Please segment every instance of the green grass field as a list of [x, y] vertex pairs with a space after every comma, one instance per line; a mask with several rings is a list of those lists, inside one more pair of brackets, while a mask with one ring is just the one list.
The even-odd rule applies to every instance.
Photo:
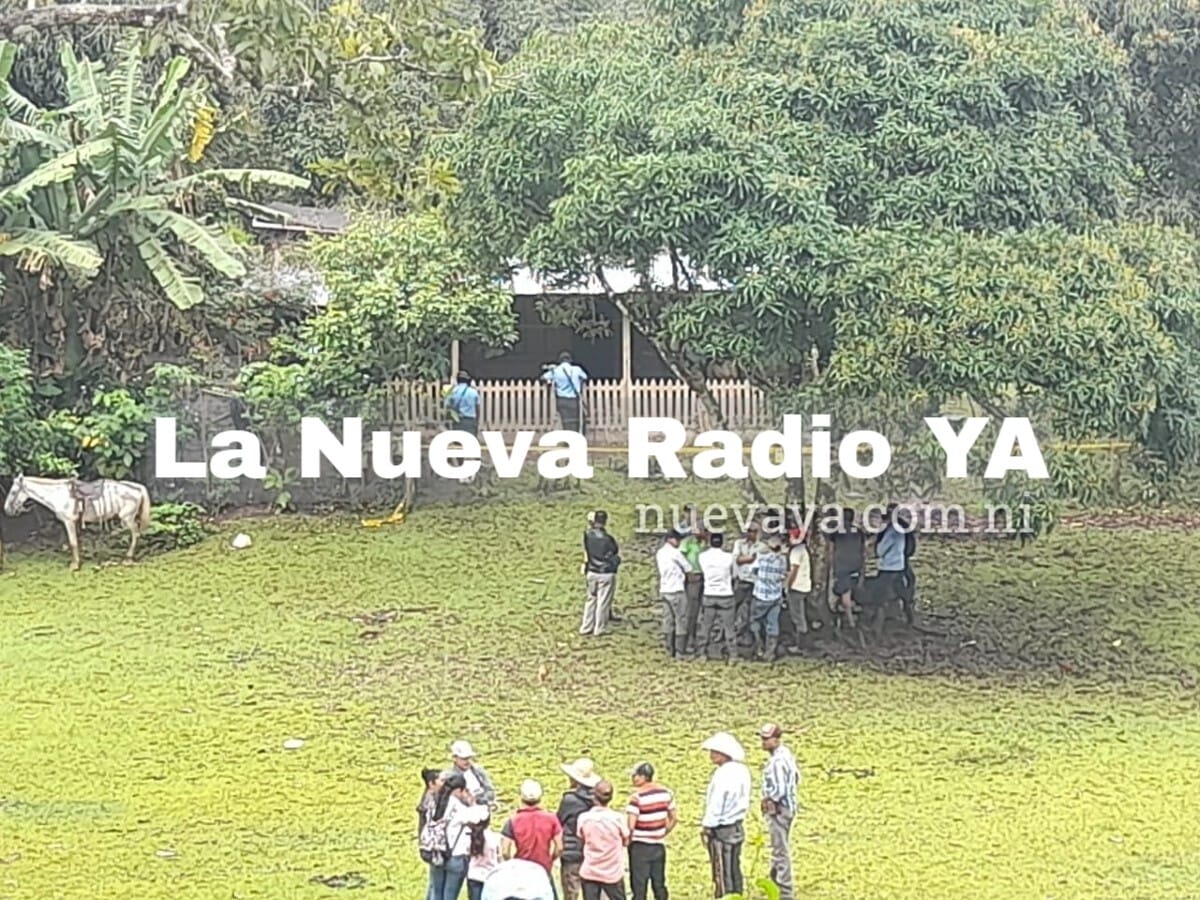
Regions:
[[[581, 601], [577, 537], [593, 497], [418, 511], [405, 525], [371, 532], [348, 520], [247, 520], [190, 551], [69, 575], [64, 555], [12, 555], [0, 581], [0, 897], [71, 898], [424, 896], [414, 831], [420, 767], [443, 762], [451, 739], [469, 737], [511, 808], [521, 778], [541, 778], [555, 800], [564, 786], [557, 764], [587, 754], [622, 787], [630, 764], [648, 757], [678, 794], [683, 824], [672, 840], [670, 877], [675, 900], [710, 897], [697, 825], [710, 765], [697, 744], [713, 730], [729, 729], [744, 739], [756, 776], [763, 760], [752, 732], [764, 720], [782, 720], [805, 771], [802, 815], [793, 834], [801, 898], [1185, 898], [1200, 895], [1200, 724], [1194, 678], [1200, 670], [1200, 534], [1067, 529], [1020, 551], [1014, 543], [923, 543], [917, 565], [926, 609], [949, 636], [897, 644], [877, 663], [849, 651], [774, 665], [670, 664], [659, 654], [650, 567], [631, 544], [617, 599], [628, 620], [600, 643], [575, 637]], [[311, 880], [352, 873], [368, 880], [361, 891], [332, 890]], [[750, 873], [766, 874], [758, 822], [751, 817]], [[631, 504], [608, 503], [619, 538], [628, 538]], [[253, 549], [228, 550], [228, 536], [240, 528], [255, 536]], [[299, 751], [282, 748], [289, 737], [306, 741]], [[394, 621], [361, 616], [395, 609]]]

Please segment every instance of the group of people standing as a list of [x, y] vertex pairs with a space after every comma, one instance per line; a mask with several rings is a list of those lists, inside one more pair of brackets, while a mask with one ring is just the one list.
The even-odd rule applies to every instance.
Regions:
[[[456, 741], [451, 747], [452, 768], [423, 770], [425, 792], [417, 809], [419, 850], [430, 871], [425, 900], [459, 900], [465, 885], [469, 900], [627, 900], [626, 878], [633, 900], [668, 900], [667, 841], [681, 819], [673, 791], [657, 781], [655, 768], [650, 762], [638, 762], [629, 772], [631, 792], [625, 806], [614, 809], [615, 786], [600, 775], [591, 759], [582, 758], [560, 766], [569, 783], [554, 813], [544, 807], [542, 784], [529, 778], [519, 786], [520, 805], [497, 832], [492, 827], [493, 814], [498, 810], [495, 788], [468, 741]], [[719, 732], [701, 744], [714, 766], [700, 822], [700, 836], [709, 858], [714, 898], [744, 891], [741, 856], [752, 799], [752, 780], [742, 745], [729, 733]], [[781, 900], [793, 900], [790, 830], [798, 810], [799, 769], [778, 725], [768, 724], [757, 732], [767, 759], [762, 776], [760, 805], [771, 847], [770, 879], [779, 887]], [[557, 864], [559, 886], [551, 879]]]
[[[586, 412], [583, 396], [589, 377], [588, 373], [574, 362], [570, 353], [564, 350], [559, 356], [557, 363], [544, 365], [540, 379], [551, 386], [555, 395], [556, 408], [564, 430], [584, 433]], [[469, 373], [460, 370], [455, 377], [455, 383], [446, 393], [443, 401], [445, 409], [452, 417], [455, 431], [463, 431], [478, 437], [479, 422], [482, 404], [480, 393]]]
[[[803, 636], [809, 633], [814, 579], [806, 529], [797, 522], [770, 532], [757, 520], [749, 521], [742, 536], [728, 548], [724, 533], [708, 531], [700, 524], [694, 507], [688, 507], [686, 519], [667, 533], [656, 557], [663, 616], [662, 633], [667, 654], [676, 659], [707, 657], [714, 638], [730, 663], [739, 659], [739, 646], [751, 646], [753, 658], [770, 661], [778, 658], [781, 637], [791, 652], [800, 652]], [[910, 618], [916, 584], [911, 562], [916, 547], [911, 528], [894, 503], [887, 509], [883, 526], [874, 539], [879, 573], [872, 580], [872, 597], [884, 602], [892, 596], [901, 600]], [[831, 532], [831, 581], [836, 603], [826, 611], [839, 615], [847, 625], [853, 628], [856, 602], [865, 599], [858, 590], [867, 576], [867, 533], [856, 525], [854, 510], [844, 509], [839, 527]]]

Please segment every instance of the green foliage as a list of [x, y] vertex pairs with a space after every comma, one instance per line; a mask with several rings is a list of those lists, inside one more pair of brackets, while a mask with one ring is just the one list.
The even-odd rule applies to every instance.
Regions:
[[197, 545], [208, 536], [204, 521], [205, 512], [202, 507], [191, 503], [160, 503], [152, 508], [151, 526], [143, 538], [147, 547], [158, 552], [166, 552]]
[[36, 433], [38, 420], [35, 414], [32, 393], [32, 379], [28, 364], [28, 354], [13, 350], [0, 343], [0, 407], [3, 411], [3, 426], [0, 430], [0, 473], [8, 474], [22, 471], [28, 463], [28, 454]]
[[1128, 54], [1132, 90], [1127, 103], [1128, 130], [1134, 156], [1144, 175], [1140, 185], [1142, 210], [1155, 218], [1200, 225], [1200, 160], [1195, 139], [1197, 114], [1200, 109], [1200, 7], [1192, 0], [1085, 0], [1084, 5], [1109, 36]]
[[224, 126], [214, 151], [224, 158], [257, 158], [267, 146], [294, 171], [309, 170], [318, 176], [326, 193], [354, 192], [398, 204], [411, 188], [429, 136], [453, 126], [463, 105], [490, 84], [496, 64], [473, 33], [439, 0], [398, 3], [345, 0], [330, 3], [313, 0], [212, 0], [199, 4], [191, 24], [194, 31], [222, 28], [237, 59], [236, 113]]
[[363, 215], [344, 236], [313, 241], [310, 256], [332, 294], [326, 308], [303, 323], [294, 339], [279, 341], [276, 361], [248, 366], [240, 379], [251, 414], [277, 421], [295, 421], [310, 404], [330, 401], [357, 402], [396, 378], [446, 379], [451, 339], [477, 339], [495, 345], [515, 340], [515, 320], [510, 297], [498, 286], [473, 270], [464, 251], [453, 242], [440, 218], [434, 214], [419, 214], [398, 218]]
[[[218, 227], [193, 214], [195, 196], [204, 189], [235, 183], [246, 187], [258, 183], [287, 188], [305, 186], [305, 180], [271, 170], [204, 168], [193, 163], [196, 114], [211, 105], [202, 82], [189, 78], [190, 61], [173, 57], [152, 89], [147, 83], [143, 45], [128, 39], [115, 48], [111, 65], [79, 58], [69, 43], [61, 44], [60, 63], [66, 80], [67, 106], [58, 110], [39, 109], [6, 83], [15, 50], [11, 44], [0, 44], [0, 76], [7, 98], [0, 141], [15, 161], [0, 183], [0, 208], [7, 232], [0, 236], [0, 272], [9, 283], [4, 305], [29, 344], [34, 334], [61, 342], [56, 369], [74, 373], [106, 343], [106, 327], [120, 304], [111, 297], [110, 284], [120, 282], [124, 293], [138, 295], [140, 285], [150, 285], [176, 309], [189, 309], [204, 300], [204, 289], [195, 272], [206, 268], [231, 279], [246, 275], [241, 252]], [[41, 319], [29, 310], [47, 309]]]
[[28, 362], [28, 354], [22, 351], [15, 351], [0, 343], [0, 410], [4, 414], [0, 423], [0, 474], [8, 475], [20, 473], [54, 476], [74, 474], [75, 469], [70, 460], [58, 452], [58, 440], [41, 412]]
[[263, 483], [264, 489], [275, 494], [271, 504], [278, 513], [294, 509], [293, 498], [293, 489], [300, 482], [299, 471], [293, 467], [287, 467], [283, 469], [272, 469], [268, 471]]
[[299, 363], [281, 364], [263, 361], [245, 366], [239, 374], [238, 387], [251, 419], [262, 424], [294, 425], [299, 423], [302, 417], [316, 412], [319, 405], [314, 398], [316, 391], [305, 367]]
[[511, 59], [536, 32], [568, 33], [585, 24], [601, 19], [619, 21], [646, 18], [649, 4], [643, 0], [468, 0], [462, 4], [464, 20], [481, 28], [484, 46], [493, 52], [501, 62]]
[[85, 478], [101, 478], [124, 479], [135, 475], [145, 454], [152, 429], [152, 416], [145, 404], [125, 388], [97, 391], [84, 412], [79, 413], [66, 409], [55, 410], [48, 419], [50, 431], [64, 455], [76, 461], [79, 475]]

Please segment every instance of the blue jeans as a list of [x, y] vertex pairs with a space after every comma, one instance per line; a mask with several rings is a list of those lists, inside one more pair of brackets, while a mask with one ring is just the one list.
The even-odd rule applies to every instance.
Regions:
[[441, 894], [434, 894], [434, 900], [458, 900], [465, 882], [469, 863], [469, 856], [450, 856], [442, 867], [443, 875]]
[[782, 608], [782, 598], [768, 604], [754, 597], [751, 612], [751, 631], [757, 637], [762, 635], [765, 628], [765, 636], [769, 638], [777, 638], [780, 633], [780, 616]]
[[468, 890], [468, 900], [481, 900], [482, 896], [483, 885], [483, 881], [468, 880], [467, 884]]

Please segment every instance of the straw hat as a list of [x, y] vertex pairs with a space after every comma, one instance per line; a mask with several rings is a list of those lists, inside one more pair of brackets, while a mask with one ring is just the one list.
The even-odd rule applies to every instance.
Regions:
[[736, 762], [744, 762], [745, 758], [744, 750], [738, 741], [730, 734], [721, 731], [709, 738], [701, 745], [701, 749], [719, 753]]
[[592, 788], [601, 780], [600, 776], [596, 773], [593, 761], [587, 758], [580, 758], [572, 763], [561, 766], [562, 771], [573, 781], [586, 787]]

